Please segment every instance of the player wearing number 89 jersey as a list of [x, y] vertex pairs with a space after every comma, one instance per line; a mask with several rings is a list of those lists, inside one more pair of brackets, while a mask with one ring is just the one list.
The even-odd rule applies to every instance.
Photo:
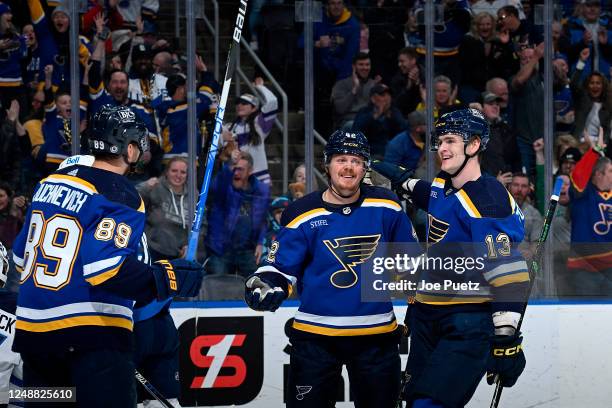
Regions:
[[[146, 130], [129, 109], [117, 107], [104, 109], [94, 118], [91, 145], [94, 156], [81, 156], [40, 182], [35, 191], [24, 227], [14, 242], [14, 261], [21, 275], [14, 349], [23, 355], [25, 386], [76, 386], [78, 407], [127, 407], [135, 405], [134, 365], [132, 359], [133, 301], [148, 302], [155, 298], [164, 299], [171, 295], [193, 295], [180, 291], [183, 281], [179, 264], [172, 270], [175, 261], [167, 262], [171, 267], [150, 266], [137, 260], [137, 251], [144, 230], [145, 216], [144, 204], [136, 190], [123, 176], [147, 149]], [[172, 291], [159, 284], [166, 281], [176, 289]], [[192, 275], [197, 277], [199, 265]], [[83, 166], [81, 160], [91, 161]]]

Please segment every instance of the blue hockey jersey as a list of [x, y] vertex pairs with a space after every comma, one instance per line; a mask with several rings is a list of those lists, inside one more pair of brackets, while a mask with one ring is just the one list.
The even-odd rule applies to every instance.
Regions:
[[18, 301], [15, 346], [16, 351], [32, 350], [43, 346], [57, 351], [69, 348], [115, 347], [127, 349], [131, 348], [132, 314], [133, 301], [112, 293], [97, 286], [118, 275], [126, 257], [136, 254], [145, 226], [144, 203], [137, 192], [124, 177], [101, 169], [77, 165], [61, 169], [40, 182], [35, 191], [24, 227], [16, 239], [13, 248], [15, 264], [21, 273], [21, 285]]
[[[469, 181], [460, 189], [453, 188], [449, 176], [443, 172], [430, 184], [420, 180], [415, 187], [415, 193], [420, 199], [416, 204], [428, 209], [428, 225], [427, 238], [429, 245], [428, 258], [449, 258], [454, 262], [460, 258], [473, 258], [473, 267], [458, 269], [456, 262], [453, 268], [434, 266], [423, 269], [420, 277], [423, 282], [441, 285], [437, 287], [429, 285], [418, 289], [416, 299], [419, 303], [442, 307], [459, 306], [463, 309], [488, 307], [491, 303], [493, 311], [519, 311], [529, 279], [527, 264], [518, 251], [518, 245], [524, 238], [524, 216], [519, 207], [507, 190], [493, 177], [484, 175], [474, 181]], [[449, 281], [457, 285], [443, 285]]]
[[289, 283], [290, 290], [296, 286], [302, 302], [295, 316], [293, 327], [304, 332], [332, 336], [351, 336], [387, 333], [396, 329], [397, 325], [391, 302], [362, 302], [362, 265], [376, 250], [381, 243], [394, 242], [416, 242], [416, 235], [409, 220], [392, 192], [378, 187], [362, 186], [360, 199], [351, 205], [333, 206], [323, 201], [321, 192], [314, 192], [291, 204], [284, 212], [281, 222], [283, 226], [271, 248], [265, 263], [255, 272], [273, 279], [283, 276]]
[[[186, 101], [175, 101], [170, 98], [166, 98], [162, 95], [154, 100], [152, 104], [160, 120], [160, 124], [163, 130], [160, 139], [161, 145], [164, 151], [163, 159], [168, 160], [178, 156], [186, 156], [188, 149], [188, 130], [187, 105]], [[212, 90], [206, 86], [201, 86], [196, 97], [196, 116], [199, 120], [207, 111], [213, 118], [216, 111], [216, 105], [210, 97]], [[201, 150], [203, 142], [201, 133], [199, 128], [196, 128], [197, 153]]]

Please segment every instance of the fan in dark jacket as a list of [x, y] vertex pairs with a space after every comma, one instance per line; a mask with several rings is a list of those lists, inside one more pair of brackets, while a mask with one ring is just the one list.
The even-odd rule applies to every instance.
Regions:
[[486, 91], [483, 95], [483, 112], [490, 126], [490, 139], [487, 145], [487, 149], [482, 153], [481, 164], [482, 170], [495, 177], [508, 172], [513, 173], [521, 171], [521, 160], [516, 138], [516, 134], [509, 124], [500, 117], [499, 97], [494, 94]]
[[494, 17], [488, 13], [484, 12], [474, 16], [473, 30], [464, 36], [459, 49], [459, 58], [462, 74], [459, 89], [459, 99], [465, 103], [477, 102], [480, 98], [480, 93], [484, 91], [486, 82], [493, 77], [500, 77], [506, 80], [519, 69], [519, 64], [514, 55], [514, 50], [511, 42], [502, 43], [496, 35]]

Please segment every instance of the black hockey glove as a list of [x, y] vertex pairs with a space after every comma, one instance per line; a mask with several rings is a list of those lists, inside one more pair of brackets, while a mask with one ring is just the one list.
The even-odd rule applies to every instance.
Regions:
[[245, 300], [247, 304], [251, 309], [259, 311], [273, 311], [277, 310], [283, 301], [287, 298], [288, 294], [282, 287], [278, 286], [262, 277], [255, 275], [251, 275], [247, 280], [245, 286]]
[[196, 296], [199, 292], [204, 272], [203, 266], [199, 263], [182, 259], [176, 259], [172, 260], [161, 260], [154, 263], [152, 267], [159, 300], [163, 300], [168, 298], [177, 296], [182, 297], [191, 297]]
[[390, 180], [392, 190], [402, 199], [411, 202], [412, 188], [409, 188], [408, 184], [414, 175], [414, 171], [391, 163], [377, 160], [373, 160], [370, 165], [371, 169], [375, 171]]
[[515, 383], [525, 368], [526, 362], [522, 347], [522, 338], [519, 332], [511, 336], [493, 336], [491, 342], [491, 353], [487, 365], [487, 381], [489, 385], [493, 385], [498, 377], [503, 387], [512, 387]]

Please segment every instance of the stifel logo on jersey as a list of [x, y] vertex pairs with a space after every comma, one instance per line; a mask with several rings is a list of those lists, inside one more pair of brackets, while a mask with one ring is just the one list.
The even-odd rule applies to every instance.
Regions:
[[205, 317], [188, 320], [179, 326], [180, 344], [180, 359], [181, 405], [186, 406], [242, 405], [257, 397], [263, 383], [263, 316], [252, 317]]

